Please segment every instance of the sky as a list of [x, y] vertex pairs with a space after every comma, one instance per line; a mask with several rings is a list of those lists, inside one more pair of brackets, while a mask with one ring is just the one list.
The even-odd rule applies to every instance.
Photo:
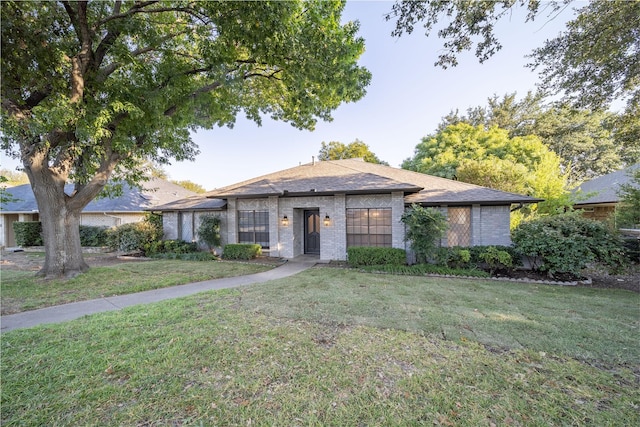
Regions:
[[[174, 162], [164, 168], [170, 180], [190, 180], [210, 190], [255, 177], [311, 162], [313, 155], [317, 158], [322, 142], [336, 141], [348, 144], [358, 139], [364, 142], [377, 157], [395, 167], [411, 156], [423, 137], [433, 133], [443, 117], [456, 108], [463, 114], [470, 107], [485, 106], [489, 97], [517, 92], [519, 98], [535, 88], [538, 78], [537, 72], [525, 67], [527, 54], [561, 32], [565, 23], [573, 17], [573, 10], [569, 7], [553, 20], [542, 14], [534, 22], [524, 23], [526, 11], [519, 9], [496, 25], [496, 35], [504, 48], [483, 64], [479, 63], [472, 51], [459, 55], [459, 66], [444, 70], [433, 65], [444, 42], [434, 34], [427, 38], [417, 25], [413, 34], [397, 38], [391, 37], [394, 21], [385, 21], [384, 16], [394, 4], [390, 1], [360, 1], [348, 0], [343, 15], [343, 21], [359, 20], [360, 35], [365, 41], [366, 51], [358, 62], [373, 74], [366, 96], [355, 103], [343, 104], [333, 113], [333, 122], [318, 122], [314, 131], [301, 131], [286, 123], [264, 118], [261, 127], [239, 115], [233, 128], [218, 128], [194, 133], [192, 137], [201, 151], [193, 162]], [[0, 164], [2, 168], [13, 169], [19, 163], [3, 156]]]

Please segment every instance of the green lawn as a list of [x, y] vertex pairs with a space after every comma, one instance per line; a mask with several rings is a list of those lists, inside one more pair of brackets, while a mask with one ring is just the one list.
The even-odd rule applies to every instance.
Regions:
[[640, 296], [633, 292], [495, 282], [376, 275], [332, 268], [315, 268], [289, 278], [240, 289], [205, 293], [181, 299], [91, 316], [63, 324], [9, 332], [2, 335], [2, 425], [123, 425], [142, 426], [181, 425], [311, 425], [540, 426], [559, 425], [640, 426], [640, 346], [638, 338]]
[[72, 302], [116, 295], [120, 295], [212, 279], [257, 273], [272, 268], [272, 266], [235, 262], [213, 261], [192, 261], [158, 260], [144, 262], [124, 263], [106, 267], [93, 267], [88, 272], [70, 280], [52, 280], [36, 279], [33, 272], [26, 271], [2, 270], [0, 283], [1, 301], [1, 311], [3, 315]]

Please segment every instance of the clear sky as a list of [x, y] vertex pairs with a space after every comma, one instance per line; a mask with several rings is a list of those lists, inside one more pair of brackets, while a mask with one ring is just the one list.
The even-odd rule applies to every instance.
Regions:
[[[359, 62], [372, 73], [372, 81], [365, 97], [356, 103], [344, 104], [334, 112], [332, 122], [319, 122], [314, 131], [300, 131], [285, 123], [264, 119], [261, 127], [239, 116], [233, 129], [223, 128], [197, 132], [193, 137], [201, 152], [194, 162], [175, 162], [165, 168], [171, 180], [190, 180], [210, 190], [254, 177], [310, 162], [318, 154], [322, 142], [338, 141], [347, 144], [357, 139], [366, 143], [379, 158], [397, 168], [404, 159], [412, 156], [421, 138], [433, 132], [443, 116], [456, 109], [465, 112], [467, 108], [485, 104], [488, 97], [515, 92], [521, 97], [536, 87], [537, 73], [523, 66], [527, 63], [525, 55], [559, 33], [573, 14], [569, 8], [552, 21], [543, 14], [533, 22], [524, 24], [525, 10], [518, 10], [498, 24], [496, 34], [504, 48], [483, 64], [479, 64], [472, 52], [459, 56], [459, 66], [445, 70], [433, 66], [443, 42], [434, 35], [427, 38], [418, 26], [413, 34], [397, 39], [390, 36], [395, 23], [384, 21], [384, 14], [392, 9], [392, 1], [357, 1], [349, 0], [343, 14], [343, 21], [356, 20], [360, 21], [360, 36], [365, 39], [366, 51]], [[17, 163], [3, 156], [1, 167], [13, 169]]]

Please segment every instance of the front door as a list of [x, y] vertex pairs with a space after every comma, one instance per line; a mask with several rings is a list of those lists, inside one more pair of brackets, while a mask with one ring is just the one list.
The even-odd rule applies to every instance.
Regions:
[[304, 232], [305, 238], [304, 242], [305, 250], [305, 254], [320, 254], [320, 216], [318, 210], [304, 210], [305, 224], [305, 228]]

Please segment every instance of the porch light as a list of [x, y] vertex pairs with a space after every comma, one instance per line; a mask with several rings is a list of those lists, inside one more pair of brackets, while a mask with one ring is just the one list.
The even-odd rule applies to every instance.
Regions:
[[287, 225], [288, 227], [289, 221], [287, 215], [284, 215], [281, 221], [282, 225], [286, 227]]
[[324, 224], [325, 226], [329, 226], [330, 224], [330, 218], [328, 214], [327, 214], [324, 219]]

